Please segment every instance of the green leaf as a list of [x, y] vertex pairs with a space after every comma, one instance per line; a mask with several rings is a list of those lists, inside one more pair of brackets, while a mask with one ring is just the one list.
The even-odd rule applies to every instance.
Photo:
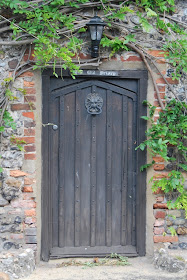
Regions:
[[140, 171], [144, 171], [143, 170], [148, 168], [154, 164], [155, 162], [156, 161], [152, 161], [152, 163], [143, 165], [140, 167]]
[[179, 168], [180, 167], [187, 172], [187, 164], [178, 164]]
[[153, 9], [147, 8], [146, 7], [147, 16], [150, 17], [157, 17], [157, 13], [152, 10]]
[[145, 116], [141, 116], [141, 118], [145, 120], [149, 120], [149, 117]]
[[78, 30], [79, 33], [86, 32], [86, 28], [83, 27]]
[[171, 233], [172, 236], [177, 236], [176, 230], [172, 227], [169, 227], [168, 229]]
[[53, 72], [53, 74], [57, 79], [58, 77], [58, 76], [56, 72]]
[[142, 142], [139, 146], [139, 148], [143, 151], [145, 149], [146, 145], [143, 143]]

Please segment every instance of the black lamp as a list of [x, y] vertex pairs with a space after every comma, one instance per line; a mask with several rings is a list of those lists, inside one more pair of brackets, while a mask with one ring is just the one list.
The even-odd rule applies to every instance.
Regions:
[[92, 44], [91, 47], [91, 55], [94, 59], [95, 58], [99, 56], [99, 48], [100, 40], [101, 40], [104, 27], [106, 25], [102, 20], [101, 18], [96, 15], [96, 16], [93, 17], [87, 25], [89, 27], [91, 39]]

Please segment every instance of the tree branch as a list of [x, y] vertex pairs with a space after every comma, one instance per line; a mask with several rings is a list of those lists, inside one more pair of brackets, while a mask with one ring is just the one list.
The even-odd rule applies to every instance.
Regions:
[[23, 57], [26, 51], [26, 48], [28, 47], [24, 46], [22, 48], [21, 54], [19, 58], [18, 62], [13, 72], [13, 81], [15, 81], [16, 75], [16, 73], [19, 67]]
[[0, 45], [11, 45], [9, 46], [13, 45], [12, 46], [22, 45], [29, 44], [34, 43], [32, 42], [36, 39], [26, 39], [28, 40], [16, 41], [0, 41]]
[[126, 45], [134, 50], [140, 55], [146, 66], [151, 76], [155, 89], [159, 103], [163, 111], [164, 109], [164, 105], [160, 97], [160, 95], [158, 87], [154, 78], [153, 73], [150, 66], [147, 61], [145, 56], [143, 52], [134, 45], [130, 43], [126, 43]]
[[[165, 14], [164, 16], [169, 19], [173, 21], [178, 23], [180, 25], [185, 27], [186, 29], [187, 25], [186, 23], [185, 25], [185, 23], [178, 20], [170, 16]], [[158, 14], [162, 16], [164, 15], [160, 14]]]
[[[0, 25], [3, 25], [7, 23], [7, 19], [0, 21]], [[11, 20], [18, 18], [15, 16], [11, 18], [9, 18], [9, 22], [11, 22]], [[3, 16], [3, 18], [4, 18], [4, 17]]]
[[10, 26], [5, 26], [7, 27], [4, 27], [0, 29], [0, 33], [6, 32], [11, 30]]
[[171, 91], [175, 97], [179, 102], [181, 102], [175, 92], [172, 86], [170, 85], [165, 77], [159, 69], [156, 64], [154, 60], [146, 53], [146, 56], [151, 62], [155, 67], [164, 80]]
[[[156, 83], [154, 78], [153, 73], [149, 64], [148, 63], [144, 54], [140, 49], [133, 44], [131, 43], [126, 43], [127, 46], [135, 51], [140, 55], [148, 70], [151, 76], [154, 86], [157, 96], [159, 103], [163, 111], [164, 109], [164, 105], [160, 97], [160, 96], [157, 84]], [[115, 39], [115, 37], [111, 35], [105, 33], [105, 36], [109, 38], [110, 39]], [[124, 38], [121, 38], [121, 40], [124, 40]]]
[[15, 74], [15, 78], [19, 77], [20, 75], [28, 71], [29, 71], [33, 70], [33, 66], [26, 68], [23, 70], [22, 70], [19, 72]]
[[6, 100], [5, 103], [2, 108], [0, 119], [0, 125], [2, 125], [2, 121], [3, 119], [4, 113], [8, 105], [8, 100], [6, 96]]
[[7, 22], [11, 23], [12, 24], [23, 31], [29, 35], [37, 39], [39, 39], [37, 37], [31, 34], [28, 34], [28, 32], [24, 29], [10, 20], [11, 19], [8, 19], [0, 14], [1, 19], [2, 18]]

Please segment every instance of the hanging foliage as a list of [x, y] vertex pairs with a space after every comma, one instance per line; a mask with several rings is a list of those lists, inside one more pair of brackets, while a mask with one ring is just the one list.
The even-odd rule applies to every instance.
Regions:
[[[93, 13], [96, 11], [101, 11], [103, 17], [108, 24], [108, 32], [112, 27], [124, 31], [125, 35], [122, 43], [117, 36], [113, 40], [103, 38], [102, 43], [103, 46], [111, 47], [112, 51], [115, 52], [120, 50], [127, 49], [126, 43], [133, 42], [135, 44], [134, 31], [142, 31], [146, 32], [155, 27], [160, 31], [173, 36], [163, 47], [164, 50], [168, 50], [167, 54], [168, 62], [175, 66], [175, 70], [172, 74], [174, 78], [179, 79], [181, 75], [181, 71], [187, 71], [187, 44], [185, 38], [186, 33], [182, 26], [184, 23], [176, 23], [176, 19], [169, 16], [170, 22], [166, 13], [170, 14], [175, 11], [175, 0], [156, 0], [158, 1], [146, 0], [122, 1], [116, 0], [110, 1], [102, 0], [98, 1], [78, 0], [74, 1], [54, 0], [21, 1], [13, 0], [2, 0], [0, 4], [2, 22], [1, 20], [0, 25], [4, 24], [7, 26], [0, 29], [0, 33], [10, 30], [13, 32], [12, 41], [0, 42], [0, 44], [10, 44], [14, 45], [31, 43], [34, 45], [35, 55], [37, 59], [33, 68], [44, 67], [52, 64], [56, 67], [57, 59], [60, 60], [60, 67], [64, 69], [69, 69], [73, 76], [79, 68], [77, 64], [73, 62], [73, 57], [77, 55], [83, 44], [83, 40], [79, 39], [78, 33], [86, 32], [86, 26], [91, 16], [85, 15], [84, 11], [91, 8]], [[124, 23], [125, 17], [129, 13], [137, 16], [140, 25], [135, 26], [133, 30]], [[176, 37], [176, 34], [180, 34], [181, 38]]]
[[[160, 111], [159, 118], [155, 124], [154, 119], [154, 112], [156, 107], [148, 103], [150, 109], [149, 116], [143, 116], [142, 118], [150, 122], [151, 125], [146, 132], [147, 139], [137, 147], [143, 151], [147, 148], [151, 155], [154, 157], [158, 155], [162, 157], [166, 164], [166, 169], [169, 171], [167, 176], [159, 180], [153, 176], [151, 179], [153, 192], [156, 192], [159, 188], [165, 193], [169, 193], [173, 192], [177, 195], [174, 200], [167, 203], [169, 209], [185, 209], [187, 217], [187, 191], [184, 187], [184, 179], [183, 175], [187, 170], [187, 115], [186, 117], [187, 104], [183, 102], [178, 102], [173, 98], [166, 106], [163, 112]], [[151, 164], [145, 165], [141, 167], [142, 170], [154, 164], [154, 160]]]

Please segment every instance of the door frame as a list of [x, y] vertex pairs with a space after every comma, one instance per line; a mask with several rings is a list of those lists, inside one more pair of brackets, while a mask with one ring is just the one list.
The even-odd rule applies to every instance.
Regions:
[[[49, 177], [49, 170], [50, 166], [49, 161], [49, 140], [48, 142], [49, 131], [48, 126], [42, 125], [42, 181], [41, 204], [41, 260], [48, 261], [50, 257], [51, 241], [52, 231], [51, 233], [52, 214], [51, 187]], [[139, 117], [147, 115], [147, 106], [143, 105], [143, 101], [147, 99], [147, 88], [148, 74], [146, 70], [121, 70], [117, 71], [109, 70], [104, 71], [94, 70], [87, 70], [83, 70], [82, 74], [77, 74], [77, 77], [111, 78], [110, 77], [118, 79], [134, 79], [138, 80], [137, 108], [137, 145], [146, 139], [145, 133], [147, 125], [146, 121]], [[138, 185], [136, 189], [136, 244], [137, 254], [140, 256], [144, 256], [146, 251], [145, 245], [146, 241], [146, 171], [140, 171], [140, 167], [146, 163], [146, 151], [142, 151], [138, 148], [137, 153], [137, 179]], [[54, 77], [52, 69], [43, 70], [42, 77], [42, 123], [47, 124], [50, 122], [49, 118], [49, 102], [50, 82], [50, 78]], [[59, 69], [56, 71], [59, 77], [71, 77], [68, 71], [62, 71]]]

